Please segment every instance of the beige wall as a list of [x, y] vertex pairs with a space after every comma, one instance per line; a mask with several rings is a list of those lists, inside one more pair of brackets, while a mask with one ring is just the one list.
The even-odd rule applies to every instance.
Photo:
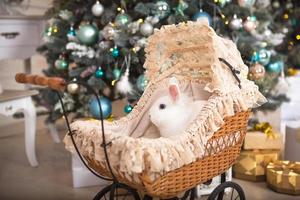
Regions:
[[[15, 74], [20, 72], [24, 72], [24, 64], [23, 60], [7, 59], [9, 60], [4, 60], [0, 61], [0, 82], [2, 85], [4, 89], [19, 89], [24, 88], [22, 85], [18, 84], [14, 81], [14, 76]], [[32, 65], [31, 70], [32, 68], [32, 74], [41, 74], [43, 69], [47, 67], [47, 64], [44, 57], [40, 55], [36, 54], [31, 59]]]

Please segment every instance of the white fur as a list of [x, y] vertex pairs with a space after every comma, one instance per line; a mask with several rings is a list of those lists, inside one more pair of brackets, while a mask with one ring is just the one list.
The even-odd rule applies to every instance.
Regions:
[[[150, 119], [152, 123], [156, 125], [159, 130], [162, 137], [171, 137], [182, 133], [187, 127], [196, 117], [200, 112], [202, 108], [206, 101], [194, 101], [185, 94], [180, 94], [179, 99], [174, 102], [169, 95], [160, 97], [154, 102], [149, 111], [150, 115]], [[160, 109], [160, 104], [166, 105], [165, 109]]]

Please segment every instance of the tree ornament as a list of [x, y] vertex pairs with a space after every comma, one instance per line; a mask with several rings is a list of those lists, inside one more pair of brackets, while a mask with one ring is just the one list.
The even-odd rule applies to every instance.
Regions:
[[258, 62], [260, 58], [259, 57], [259, 53], [255, 51], [252, 55], [251, 58], [251, 62], [254, 63]]
[[215, 0], [213, 1], [222, 7], [224, 7], [226, 4], [231, 2], [231, 0]]
[[230, 29], [235, 30], [239, 30], [243, 27], [242, 23], [242, 19], [237, 17], [236, 13], [233, 18], [229, 23], [229, 25]]
[[175, 10], [176, 14], [179, 15], [184, 16], [184, 9], [185, 11], [188, 7], [188, 4], [183, 0], [179, 0], [179, 2]]
[[283, 61], [272, 61], [274, 62], [270, 62], [267, 66], [266, 68], [267, 70], [268, 71], [272, 73], [279, 73], [283, 70], [284, 66], [284, 65]]
[[[110, 116], [112, 112], [112, 108], [111, 101], [105, 97], [100, 97], [100, 103], [102, 111], [103, 118], [106, 119]], [[93, 117], [99, 119], [101, 118], [100, 111], [100, 107], [99, 107], [97, 99], [95, 97], [91, 99], [89, 103], [89, 110]]]
[[96, 78], [100, 78], [104, 77], [104, 72], [100, 66], [95, 72], [95, 76]]
[[136, 84], [137, 87], [140, 92], [143, 92], [148, 82], [147, 81], [144, 74], [141, 74], [138, 78]]
[[243, 24], [243, 28], [248, 32], [250, 32], [254, 30], [256, 28], [257, 24], [256, 17], [254, 16], [250, 16], [252, 17], [247, 17], [247, 18]]
[[256, 0], [256, 4], [255, 2], [256, 7], [261, 8], [265, 8], [269, 6], [270, 4], [270, 0]]
[[115, 47], [111, 49], [111, 55], [115, 58], [117, 58], [118, 57], [120, 53], [117, 47], [115, 45]]
[[77, 37], [82, 44], [89, 45], [93, 45], [98, 40], [98, 36], [99, 32], [97, 27], [93, 25], [90, 24], [80, 25], [78, 32], [77, 30]]
[[150, 36], [153, 32], [153, 28], [152, 24], [148, 22], [145, 22], [141, 25], [140, 30], [141, 34], [144, 36]]
[[107, 40], [113, 40], [116, 34], [116, 31], [111, 24], [109, 24], [105, 26], [101, 32], [102, 36]]
[[155, 3], [155, 7], [153, 11], [151, 12], [160, 19], [164, 19], [165, 18], [169, 15], [171, 10], [169, 5], [166, 1], [160, 0]]
[[61, 70], [67, 70], [68, 68], [69, 63], [65, 60], [65, 57], [64, 59], [61, 55], [60, 58], [55, 61], [55, 65], [56, 69]]
[[71, 94], [78, 94], [79, 90], [80, 90], [80, 86], [76, 83], [69, 83], [67, 86], [67, 91]]
[[69, 30], [67, 34], [68, 40], [74, 40], [76, 37], [76, 33], [74, 27], [71, 25]]
[[129, 94], [133, 93], [133, 87], [131, 83], [129, 81], [129, 76], [130, 60], [130, 53], [129, 55], [125, 57], [125, 61], [126, 67], [125, 73], [121, 76], [120, 80], [117, 82], [116, 87], [117, 91], [118, 91], [122, 94]]
[[66, 21], [70, 21], [73, 16], [73, 13], [71, 11], [67, 10], [61, 10], [59, 13], [59, 17]]
[[104, 8], [102, 4], [98, 1], [95, 1], [97, 2], [93, 5], [91, 11], [92, 9], [92, 14], [97, 17], [101, 16], [103, 14], [104, 10]]
[[117, 27], [121, 27], [121, 28], [126, 26], [127, 25], [132, 21], [131, 17], [124, 12], [124, 10], [122, 10], [120, 14], [117, 15], [114, 22]]
[[257, 61], [263, 65], [267, 65], [269, 63], [271, 56], [271, 52], [265, 49], [261, 49], [258, 51], [258, 54], [259, 60]]
[[116, 67], [113, 71], [113, 76], [115, 80], [118, 80], [120, 78], [121, 74], [121, 70], [117, 68]]
[[258, 63], [254, 63], [256, 64], [251, 65], [249, 69], [249, 78], [252, 80], [258, 80], [264, 78], [265, 74], [265, 70], [264, 66]]
[[209, 25], [213, 24], [212, 23], [212, 19], [211, 17], [207, 12], [203, 11], [202, 10], [201, 8], [200, 11], [194, 14], [192, 18], [194, 20], [192, 21], [207, 20]]
[[131, 112], [133, 108], [130, 104], [127, 104], [124, 108], [124, 112], [127, 114]]
[[239, 6], [244, 7], [248, 7], [248, 8], [252, 7], [255, 3], [255, 0], [238, 0], [238, 2]]
[[272, 4], [274, 8], [279, 8], [280, 6], [280, 2], [278, 1], [274, 1]]

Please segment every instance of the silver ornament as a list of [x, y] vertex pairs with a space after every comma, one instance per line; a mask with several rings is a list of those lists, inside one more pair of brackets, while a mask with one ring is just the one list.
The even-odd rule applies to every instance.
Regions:
[[102, 36], [107, 40], [113, 40], [116, 34], [116, 30], [109, 24], [105, 26], [101, 32]]
[[256, 7], [261, 8], [265, 8], [269, 6], [270, 4], [270, 0], [256, 0], [256, 4], [255, 2]]
[[98, 17], [102, 15], [104, 11], [104, 8], [102, 4], [98, 1], [92, 6], [92, 12], [94, 16]]
[[235, 30], [239, 30], [242, 26], [242, 19], [236, 17], [238, 16], [234, 15], [234, 18], [230, 21], [229, 25], [230, 29]]
[[153, 28], [152, 24], [151, 24], [147, 22], [146, 22], [142, 24], [140, 28], [140, 31], [142, 35], [147, 36], [151, 35], [153, 32]]
[[77, 94], [78, 93], [80, 88], [78, 84], [76, 83], [71, 83], [67, 85], [67, 91], [71, 94]]

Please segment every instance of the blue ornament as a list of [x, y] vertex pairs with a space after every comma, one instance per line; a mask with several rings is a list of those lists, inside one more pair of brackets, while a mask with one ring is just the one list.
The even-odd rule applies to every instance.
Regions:
[[116, 47], [114, 47], [111, 52], [111, 55], [115, 58], [117, 58], [119, 55], [120, 54], [118, 48]]
[[267, 65], [267, 68], [266, 66], [267, 71], [275, 73], [280, 73], [282, 70], [284, 66], [284, 63], [281, 61], [274, 61], [276, 62], [272, 62]]
[[76, 33], [73, 27], [71, 25], [70, 29], [67, 34], [68, 37], [75, 37], [76, 35]]
[[119, 79], [121, 75], [121, 70], [116, 68], [113, 70], [113, 73], [114, 79]]
[[129, 24], [132, 20], [130, 16], [124, 13], [120, 13], [122, 14], [118, 14], [115, 19], [115, 25], [118, 27], [123, 27]]
[[251, 62], [254, 63], [258, 62], [260, 60], [259, 53], [258, 52], [254, 52], [252, 56], [251, 57]]
[[258, 52], [259, 60], [257, 61], [263, 65], [267, 65], [269, 63], [271, 55], [271, 52], [265, 49], [260, 49]]
[[55, 67], [60, 70], [67, 70], [69, 65], [69, 63], [64, 59], [59, 58], [59, 59], [55, 61]]
[[[111, 115], [112, 111], [112, 106], [110, 100], [104, 97], [100, 97], [100, 101], [102, 112], [103, 118], [106, 119]], [[94, 96], [89, 103], [89, 108], [90, 112], [94, 118], [100, 119], [100, 108], [98, 104], [97, 100]]]
[[136, 84], [137, 87], [139, 91], [143, 92], [147, 84], [147, 81], [144, 75], [145, 74], [141, 74], [138, 78]]
[[124, 112], [128, 114], [129, 113], [132, 111], [133, 107], [129, 104], [124, 107]]
[[98, 39], [99, 31], [97, 27], [93, 25], [90, 24], [80, 25], [78, 32], [77, 30], [77, 37], [79, 41], [83, 44], [88, 45], [92, 45], [96, 43]]
[[192, 18], [194, 22], [195, 21], [206, 19], [208, 22], [210, 26], [212, 23], [212, 19], [210, 15], [206, 12], [200, 10], [200, 11], [194, 14]]
[[104, 75], [104, 70], [103, 72], [102, 68], [98, 68], [95, 72], [95, 77], [98, 78], [102, 78]]
[[156, 2], [155, 5], [154, 10], [153, 8], [152, 13], [160, 19], [164, 19], [165, 18], [170, 14], [171, 10], [170, 6], [167, 2], [163, 0], [160, 0]]

